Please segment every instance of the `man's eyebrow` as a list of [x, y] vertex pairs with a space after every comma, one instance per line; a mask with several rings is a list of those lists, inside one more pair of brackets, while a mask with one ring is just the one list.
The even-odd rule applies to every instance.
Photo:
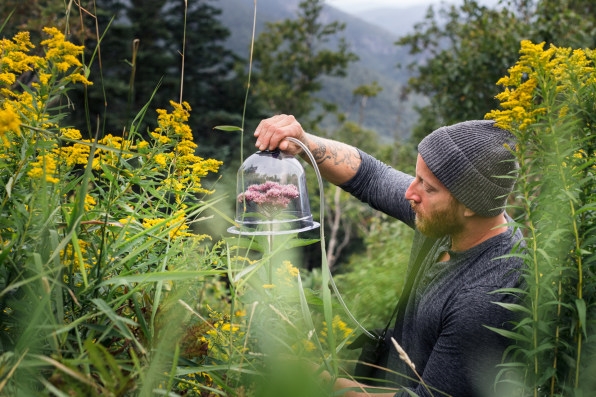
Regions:
[[437, 186], [429, 181], [429, 180], [424, 178], [421, 176], [417, 174], [416, 176], [419, 180], [422, 183], [429, 188], [436, 190], [437, 190]]

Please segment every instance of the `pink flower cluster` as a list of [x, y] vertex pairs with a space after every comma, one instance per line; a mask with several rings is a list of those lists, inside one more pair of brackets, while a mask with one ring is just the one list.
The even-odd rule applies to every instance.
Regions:
[[299, 196], [298, 188], [295, 185], [291, 184], [282, 185], [278, 183], [270, 181], [264, 182], [266, 183], [255, 185], [250, 185], [246, 190], [246, 191], [238, 196], [238, 201], [241, 202], [244, 200], [259, 205], [265, 206], [269, 209], [275, 209], [280, 210], [286, 208], [291, 201]]

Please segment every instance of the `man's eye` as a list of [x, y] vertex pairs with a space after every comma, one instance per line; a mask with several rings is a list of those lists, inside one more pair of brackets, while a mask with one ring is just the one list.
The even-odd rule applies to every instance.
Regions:
[[430, 193], [434, 191], [434, 188], [423, 182], [422, 181], [423, 189], [426, 191], [424, 192]]

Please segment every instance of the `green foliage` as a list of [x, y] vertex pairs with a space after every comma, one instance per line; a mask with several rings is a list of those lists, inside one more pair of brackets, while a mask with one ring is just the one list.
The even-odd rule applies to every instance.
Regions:
[[[171, 354], [179, 348], [189, 314], [177, 303], [180, 298], [198, 302], [210, 295], [220, 298], [221, 292], [203, 293], [207, 280], [224, 274], [216, 245], [211, 250], [201, 242], [209, 236], [200, 233], [200, 214], [215, 201], [203, 200], [210, 192], [201, 185], [201, 177], [217, 170], [221, 162], [197, 157], [188, 122], [188, 105], [172, 103], [173, 111], [158, 110], [156, 128], [145, 141], [133, 127], [126, 139], [109, 135], [95, 140], [84, 140], [78, 130], [61, 127], [63, 108], [56, 99], [67, 94], [74, 83], [91, 84], [84, 76], [85, 66], [78, 61], [82, 48], [69, 43], [56, 28], [45, 29], [48, 38], [41, 43], [45, 57], [30, 55], [31, 44], [25, 32], [0, 43], [2, 61], [0, 96], [1, 177], [4, 188], [0, 197], [0, 295], [2, 380], [0, 390], [10, 395], [34, 395], [40, 390], [79, 395], [127, 395], [141, 385], [147, 392], [167, 383], [163, 376], [179, 358]], [[10, 90], [10, 83], [24, 70], [35, 70], [40, 80], [22, 92]]]
[[2, 31], [3, 37], [12, 37], [20, 31], [29, 31], [34, 42], [39, 42], [43, 36], [43, 28], [49, 26], [53, 26], [63, 29], [68, 26], [72, 31], [81, 32], [81, 27], [77, 20], [79, 17], [77, 9], [72, 9], [72, 13], [69, 13], [69, 18], [66, 18], [67, 14], [65, 11], [64, 2], [60, 0], [36, 0], [25, 2], [17, 0], [4, 0], [0, 5], [0, 20], [5, 21], [10, 14], [8, 22]]
[[424, 21], [416, 25], [415, 32], [400, 39], [398, 45], [409, 46], [411, 54], [417, 54], [427, 58], [424, 62], [417, 62], [409, 65], [416, 75], [409, 80], [408, 90], [423, 94], [429, 98], [430, 103], [420, 110], [420, 121], [412, 135], [413, 142], [417, 142], [431, 131], [441, 126], [471, 119], [481, 119], [484, 114], [498, 106], [494, 97], [498, 91], [494, 84], [515, 60], [519, 41], [523, 37], [525, 26], [518, 21], [515, 13], [507, 9], [493, 10], [479, 4], [474, 0], [465, 0], [461, 6], [454, 5], [442, 6], [437, 13], [430, 7]]
[[[209, 2], [186, 2], [179, 0], [164, 0], [134, 2], [118, 0], [100, 0], [95, 2], [93, 16], [84, 11], [81, 18], [71, 18], [69, 38], [87, 46], [85, 55], [90, 71], [88, 77], [98, 84], [84, 89], [76, 88], [68, 95], [72, 103], [77, 104], [66, 116], [69, 123], [82, 131], [85, 137], [91, 137], [99, 130], [101, 134], [121, 134], [130, 129], [133, 121], [150, 97], [154, 108], [165, 108], [172, 98], [188, 102], [193, 110], [189, 123], [197, 140], [202, 140], [201, 151], [205, 156], [216, 156], [227, 163], [232, 157], [230, 144], [240, 144], [237, 136], [224, 139], [218, 134], [209, 133], [214, 125], [234, 123], [240, 119], [245, 92], [245, 73], [238, 57], [224, 47], [224, 43], [231, 33], [218, 20], [221, 11]], [[157, 125], [153, 119], [145, 118], [142, 125], [137, 127], [141, 134]], [[59, 2], [63, 13], [78, 15], [77, 7]], [[246, 115], [254, 119], [258, 103], [250, 102]], [[28, 29], [36, 20], [30, 19], [22, 27]], [[74, 22], [84, 24], [84, 28], [75, 28]]]
[[596, 5], [593, 1], [587, 0], [579, 0], [563, 2], [555, 0], [542, 0], [531, 2], [536, 4], [533, 15], [528, 15], [528, 19], [532, 22], [533, 29], [536, 33], [535, 42], [545, 41], [547, 43], [563, 47], [571, 47], [576, 48], [580, 47], [591, 48], [596, 47], [596, 39], [592, 33], [596, 27]]
[[[190, 104], [170, 101], [170, 110], [158, 109], [154, 128], [141, 133], [145, 117], [149, 117], [149, 103], [136, 115], [123, 136], [105, 135], [86, 140], [78, 129], [63, 126], [67, 109], [59, 103], [76, 83], [91, 85], [87, 77], [88, 67], [79, 61], [84, 47], [71, 44], [55, 27], [44, 30], [49, 37], [41, 43], [43, 58], [30, 54], [32, 44], [26, 31], [0, 43], [0, 178], [5, 186], [0, 197], [0, 299], [2, 332], [0, 336], [0, 392], [10, 395], [203, 395], [280, 395], [279, 387], [292, 387], [295, 395], [329, 395], [329, 386], [312, 377], [312, 365], [324, 365], [337, 375], [337, 353], [353, 332], [335, 311], [327, 284], [329, 273], [323, 273], [323, 286], [316, 291], [303, 288], [300, 270], [290, 262], [301, 260], [293, 251], [318, 240], [301, 240], [295, 235], [246, 238], [212, 241], [208, 231], [214, 218], [203, 216], [219, 200], [208, 197], [215, 192], [204, 185], [204, 177], [219, 170], [221, 161], [199, 157], [190, 122]], [[35, 71], [40, 80], [16, 90], [11, 84], [25, 71]], [[295, 369], [301, 369], [302, 378], [297, 380]]]
[[522, 38], [538, 42], [544, 41], [560, 46], [565, 46], [593, 48], [595, 44], [593, 32], [596, 21], [593, 1], [522, 0], [504, 2], [494, 9], [482, 6], [476, 0], [465, 0], [460, 6], [442, 5], [437, 12], [431, 6], [424, 21], [416, 25], [415, 32], [400, 39], [398, 45], [409, 47], [411, 54], [419, 54], [427, 59], [423, 62], [414, 62], [409, 68], [416, 73], [409, 81], [408, 90], [428, 96], [430, 103], [419, 110], [420, 120], [411, 135], [416, 143], [431, 131], [442, 125], [473, 119], [478, 119], [499, 105], [494, 97], [498, 92], [495, 83], [517, 59], [517, 49]]
[[528, 290], [507, 291], [525, 296], [524, 305], [510, 307], [521, 315], [514, 332], [508, 335], [518, 342], [510, 351], [511, 362], [504, 366], [502, 381], [506, 382], [508, 369], [519, 370], [517, 376], [508, 380], [524, 390], [523, 395], [546, 396], [577, 396], [590, 394], [593, 390], [593, 370], [596, 359], [596, 301], [594, 293], [596, 286], [596, 242], [594, 238], [596, 201], [595, 129], [596, 57], [595, 51], [553, 47], [544, 50], [545, 45], [522, 41], [520, 59], [498, 83], [504, 88], [498, 96], [502, 107], [486, 116], [496, 120], [501, 127], [510, 129], [517, 136], [518, 144], [515, 153], [520, 165], [520, 174], [514, 207], [521, 210], [516, 223], [525, 233], [526, 247], [513, 254], [521, 256], [526, 266], [524, 276]]
[[328, 41], [344, 29], [344, 25], [338, 22], [334, 22], [324, 25], [319, 21], [323, 2], [319, 0], [305, 0], [300, 3], [297, 19], [289, 19], [274, 23], [267, 23], [264, 32], [260, 34], [254, 45], [254, 59], [258, 72], [253, 95], [264, 100], [271, 112], [293, 114], [300, 120], [310, 117], [318, 99], [312, 96], [322, 88], [320, 79], [323, 75], [334, 76], [345, 76], [347, 65], [356, 59], [355, 55], [349, 52], [345, 40], [339, 39], [336, 51], [325, 47]]
[[383, 328], [387, 323], [402, 289], [408, 262], [413, 232], [409, 227], [400, 222], [383, 218], [374, 218], [370, 226], [365, 240], [366, 252], [350, 256], [350, 261], [341, 274], [335, 277], [338, 287], [341, 291], [353, 291], [346, 300], [349, 307], [354, 314], [368, 329]]

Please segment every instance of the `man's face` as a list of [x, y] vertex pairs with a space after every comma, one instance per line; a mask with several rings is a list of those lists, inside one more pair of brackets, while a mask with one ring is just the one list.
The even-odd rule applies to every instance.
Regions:
[[418, 155], [416, 167], [416, 175], [414, 180], [406, 191], [405, 196], [410, 202], [416, 215], [415, 221], [417, 229], [426, 236], [437, 238], [447, 235], [453, 235], [463, 231], [464, 222], [463, 212], [465, 208], [462, 204], [457, 201], [447, 189], [434, 175], [426, 165], [421, 156]]

